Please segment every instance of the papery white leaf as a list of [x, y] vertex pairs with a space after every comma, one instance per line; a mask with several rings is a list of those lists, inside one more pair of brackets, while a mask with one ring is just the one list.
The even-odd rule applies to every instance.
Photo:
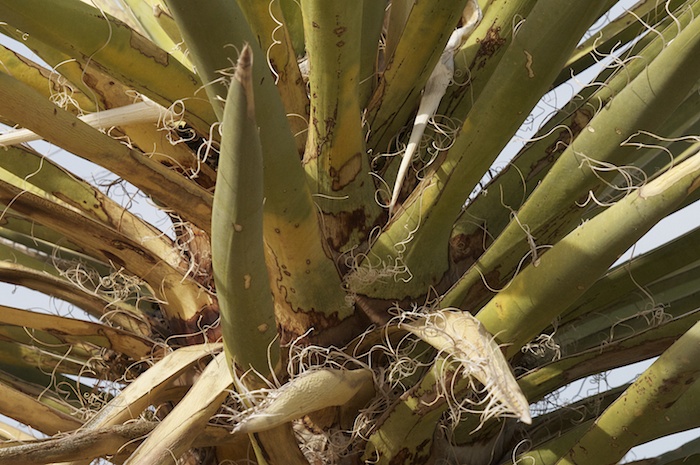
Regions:
[[454, 56], [459, 48], [479, 23], [482, 16], [478, 3], [474, 0], [470, 0], [464, 10], [463, 15], [464, 25], [453, 31], [439, 60], [426, 83], [409, 140], [400, 164], [389, 205], [389, 215], [391, 215], [398, 199], [404, 179], [430, 119], [434, 117], [439, 105], [454, 74]]
[[[169, 112], [154, 102], [147, 100], [124, 106], [107, 110], [104, 110], [80, 116], [79, 119], [93, 127], [100, 129], [104, 129], [117, 126], [146, 123], [155, 123], [169, 116]], [[16, 129], [0, 135], [0, 146], [5, 147], [33, 141], [41, 139], [41, 136], [27, 129]]]
[[532, 420], [528, 402], [513, 375], [510, 366], [492, 335], [484, 328], [480, 321], [467, 312], [444, 310], [409, 323], [401, 323], [400, 327], [409, 331], [462, 365], [463, 373], [473, 377], [483, 384], [489, 394], [511, 413], [516, 415], [523, 423], [530, 424]]

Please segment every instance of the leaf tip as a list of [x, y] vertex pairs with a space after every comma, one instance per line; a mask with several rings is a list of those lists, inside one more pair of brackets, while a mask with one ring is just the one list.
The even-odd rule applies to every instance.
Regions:
[[234, 80], [238, 81], [243, 88], [247, 104], [247, 113], [249, 118], [253, 120], [255, 119], [253, 92], [252, 66], [253, 62], [253, 55], [251, 47], [246, 42], [238, 58], [234, 75]]

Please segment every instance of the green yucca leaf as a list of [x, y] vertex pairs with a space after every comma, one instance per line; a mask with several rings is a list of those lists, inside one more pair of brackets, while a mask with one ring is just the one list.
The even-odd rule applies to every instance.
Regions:
[[[628, 248], [633, 244], [652, 226], [669, 213], [691, 192], [697, 187], [694, 183], [700, 174], [700, 157], [695, 156], [617, 203], [599, 215], [580, 226], [544, 254], [538, 262], [529, 266], [516, 276], [510, 286], [491, 300], [477, 315], [479, 319], [500, 340], [511, 344], [506, 353], [513, 355], [525, 342], [530, 340], [555, 317], [577, 298]], [[576, 263], [576, 271], [570, 268], [572, 263]], [[547, 297], [539, 292], [552, 293]], [[558, 305], [553, 304], [555, 294]], [[546, 301], [547, 309], [540, 305]], [[527, 294], [526, 302], [520, 299]]]
[[658, 356], [665, 350], [697, 321], [697, 312], [691, 311], [686, 307], [687, 312], [677, 318], [671, 319], [633, 335], [624, 337], [619, 337], [609, 342], [602, 350], [598, 347], [575, 352], [558, 360], [546, 363], [519, 379], [522, 389], [531, 401], [538, 401], [548, 393], [552, 392], [574, 381], [598, 372], [634, 363]]
[[[484, 96], [475, 103], [456, 140], [440, 163], [440, 169], [429, 172], [410, 198], [406, 200], [401, 211], [382, 233], [372, 247], [372, 254], [381, 257], [396, 257], [399, 253], [404, 264], [414, 271], [408, 285], [402, 280], [368, 286], [360, 292], [373, 297], [392, 299], [416, 296], [430, 286], [439, 283], [441, 271], [447, 268], [446, 248], [435, 250], [427, 245], [434, 242], [446, 243], [454, 220], [467, 196], [504, 146], [505, 142], [516, 130], [541, 94], [551, 83], [554, 74], [575, 44], [571, 34], [573, 29], [582, 31], [601, 11], [603, 1], [580, 4], [581, 10], [568, 9], [564, 11], [541, 1], [533, 11], [528, 22], [520, 31], [516, 40], [510, 44], [501, 61], [506, 64], [489, 81], [489, 90], [484, 90]], [[566, 46], [554, 38], [558, 35], [565, 35], [570, 39]], [[541, 39], [544, 28], [551, 28], [547, 41]], [[513, 119], [507, 121], [505, 115]], [[520, 71], [514, 73], [514, 67]]]
[[[6, 2], [0, 6], [0, 11], [5, 21], [22, 31], [31, 35], [84, 64], [89, 59], [126, 84], [166, 107], [180, 100], [186, 100], [186, 120], [203, 134], [207, 134], [209, 125], [214, 122], [214, 116], [210, 106], [197, 97], [201, 83], [198, 78], [167, 53], [139, 34], [120, 23], [112, 20], [93, 7], [78, 0], [52, 1], [28, 1], [21, 4]], [[77, 21], [82, 27], [73, 27]]]
[[[333, 260], [326, 255], [323, 238], [318, 226], [317, 211], [289, 126], [270, 72], [265, 66], [264, 53], [254, 41], [242, 13], [235, 4], [223, 2], [204, 8], [199, 4], [169, 0], [168, 4], [181, 28], [195, 62], [207, 81], [219, 78], [217, 71], [231, 66], [236, 51], [228, 45], [248, 43], [254, 53], [253, 74], [261, 77], [253, 82], [256, 107], [256, 121], [259, 128], [263, 159], [264, 216], [264, 237], [269, 250], [268, 266], [277, 277], [270, 282], [275, 300], [276, 314], [284, 343], [313, 329], [312, 337], [323, 337], [325, 331], [337, 330], [335, 334], [343, 333], [336, 325], [342, 321], [351, 333], [347, 340], [361, 331], [354, 309], [346, 300], [341, 280]], [[225, 89], [218, 85], [207, 86], [215, 107], [219, 106], [216, 95], [225, 96]], [[314, 288], [313, 292], [296, 292], [297, 288]], [[202, 23], [215, 25], [216, 29], [198, 27]], [[227, 20], [219, 21], [224, 13]], [[230, 27], [233, 23], [241, 27]]]
[[310, 123], [303, 163], [309, 177], [314, 180], [311, 191], [318, 195], [315, 200], [322, 212], [324, 232], [330, 246], [336, 255], [351, 249], [364, 241], [382, 211], [375, 200], [375, 190], [366, 153], [359, 98], [360, 74], [360, 55], [362, 43], [362, 11], [356, 5], [340, 2], [328, 2], [321, 0], [303, 0], [301, 6], [305, 19], [304, 26], [306, 46], [309, 56]]
[[457, 23], [468, 0], [461, 0], [456, 2], [442, 1], [426, 3], [422, 2], [398, 2], [404, 13], [393, 13], [389, 26], [387, 41], [389, 54], [385, 58], [387, 65], [386, 70], [382, 75], [375, 91], [367, 105], [368, 113], [366, 117], [370, 128], [368, 147], [380, 152], [386, 150], [390, 141], [408, 120], [420, 98], [420, 91], [427, 81], [444, 48], [454, 27]]
[[[503, 267], [503, 258], [500, 254], [518, 244], [517, 260], [526, 252], [525, 232], [520, 224], [527, 224], [531, 234], [544, 244], [559, 237], [579, 221], [576, 202], [601, 181], [596, 170], [600, 163], [623, 161], [633, 148], [619, 146], [641, 128], [653, 128], [661, 124], [682, 101], [697, 81], [688, 67], [699, 64], [694, 57], [700, 42], [698, 33], [700, 22], [694, 21], [650, 64], [646, 73], [641, 74], [616, 96], [613, 102], [595, 116], [580, 134], [559, 158], [537, 189], [517, 213], [517, 221], [513, 220], [498, 238], [498, 244], [494, 244], [479, 260], [478, 271], [476, 265], [461, 278], [445, 297], [445, 305], [458, 305], [464, 301], [466, 290], [480, 281], [480, 274], [488, 274], [494, 269], [489, 263], [493, 255], [499, 254], [498, 266]], [[552, 204], [560, 205], [563, 209], [549, 208]], [[510, 273], [504, 273], [501, 279], [507, 279]], [[513, 259], [512, 270], [517, 266], [517, 261]], [[596, 158], [584, 158], [594, 153]], [[653, 76], [654, 81], [649, 81], [649, 76]], [[497, 287], [501, 283], [491, 283]]]
[[595, 422], [557, 463], [562, 465], [569, 464], [590, 464], [617, 463], [635, 443], [640, 433], [648, 431], [660, 423], [656, 417], [641, 414], [651, 408], [657, 411], [667, 409], [676, 402], [697, 378], [700, 369], [695, 361], [700, 354], [700, 323], [697, 323], [675, 343], [620, 396]]
[[84, 158], [114, 171], [167, 205], [191, 206], [190, 220], [208, 230], [211, 208], [211, 195], [190, 181], [148, 158], [138, 151], [127, 147], [106, 135], [92, 128], [69, 113], [59, 109], [24, 84], [1, 72], [0, 78], [3, 97], [2, 112], [16, 122], [41, 135], [48, 140]]
[[[674, 23], [652, 36], [653, 40], [644, 47], [632, 49], [636, 58], [629, 60], [623, 70], [606, 69], [596, 78], [595, 82], [606, 82], [604, 86], [585, 88], [545, 124], [534, 136], [534, 140], [521, 150], [507, 167], [489, 184], [488, 189], [493, 195], [480, 195], [471, 202], [455, 223], [450, 241], [455, 245], [450, 252], [457, 264], [454, 268], [460, 271], [472, 265], [494, 238], [499, 236], [511, 219], [511, 210], [517, 211], [565, 150], [588, 124], [598, 110], [603, 107], [652, 61], [661, 51], [666, 43], [678, 34], [678, 26]], [[673, 113], [680, 118], [676, 121], [668, 121], [658, 133], [673, 136], [669, 131], [678, 131], [677, 136], [683, 133], [679, 121], [687, 121], [688, 114], [679, 110], [687, 105], [689, 111], [697, 111], [697, 106], [692, 103], [696, 100], [692, 98]], [[678, 18], [679, 23], [687, 25], [693, 14], [690, 10]], [[480, 302], [470, 302], [469, 306], [476, 308]], [[637, 162], [640, 158], [635, 155], [635, 166], [641, 166]], [[606, 198], [601, 193], [598, 198]], [[655, 145], [664, 142], [657, 140]], [[660, 159], [668, 160], [661, 155]]]
[[286, 27], [280, 1], [273, 1], [268, 3], [249, 0], [242, 0], [239, 4], [253, 33], [258, 39], [261, 50], [265, 51], [265, 58], [271, 70], [284, 107], [287, 111], [290, 128], [295, 137], [299, 153], [303, 153], [306, 139], [304, 135], [308, 127], [308, 110], [309, 100], [300, 70], [297, 64], [297, 58], [289, 31]]
[[[635, 445], [700, 426], [700, 384], [697, 379], [698, 285], [697, 229], [611, 268], [653, 226], [672, 215], [692, 220], [700, 198], [700, 61], [700, 0], [570, 2], [519, 0], [364, 0], [352, 3], [335, 0], [23, 0], [0, 0], [0, 122], [11, 127], [0, 138], [7, 147], [0, 155], [0, 283], [0, 369], [0, 414], [9, 414], [0, 463], [65, 463], [190, 464], [251, 462], [261, 465], [363, 462], [381, 464], [467, 463], [471, 465], [616, 463]], [[638, 380], [609, 390], [605, 372], [659, 356]], [[695, 458], [697, 442], [653, 460], [674, 465]], [[13, 427], [16, 421], [52, 438], [35, 439]], [[557, 392], [560, 388], [593, 383], [594, 390]], [[25, 288], [41, 293], [48, 304], [27, 296]]]
[[579, 45], [565, 66], [564, 70], [556, 82], [558, 84], [568, 80], [571, 74], [577, 74], [595, 64], [601, 56], [638, 38], [643, 27], [638, 20], [642, 19], [646, 24], [664, 24], [666, 18], [675, 20], [678, 7], [687, 2], [675, 0], [661, 5], [654, 1], [647, 1], [639, 2], [631, 9], [609, 23], [603, 28], [595, 33], [583, 43]]
[[[145, 33], [155, 44], [175, 58], [191, 70], [192, 66], [181, 47], [182, 38], [181, 38], [172, 18], [160, 8], [157, 2], [149, 2], [142, 0], [124, 0], [124, 3], [128, 5], [131, 12]], [[175, 37], [171, 37], [171, 33], [178, 32]]]
[[255, 121], [255, 106], [252, 88], [252, 51], [245, 46], [239, 58], [224, 109], [221, 152], [212, 220], [212, 247], [214, 274], [218, 292], [223, 337], [228, 356], [227, 360], [233, 371], [237, 365], [243, 371], [253, 369], [264, 376], [280, 361], [272, 294], [268, 280], [263, 240], [263, 176], [262, 151]]

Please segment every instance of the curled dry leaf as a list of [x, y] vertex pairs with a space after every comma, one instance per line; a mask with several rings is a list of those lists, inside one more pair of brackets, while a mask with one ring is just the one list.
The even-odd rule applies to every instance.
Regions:
[[263, 401], [251, 409], [250, 415], [246, 415], [234, 429], [233, 433], [254, 433], [271, 429], [282, 424], [302, 417], [307, 414], [329, 407], [338, 406], [348, 403], [355, 396], [368, 389], [373, 387], [373, 376], [371, 371], [366, 369], [339, 369], [323, 368], [305, 372], [273, 392]]
[[483, 384], [489, 396], [498, 401], [507, 412], [516, 415], [523, 423], [530, 424], [532, 420], [528, 402], [513, 375], [508, 363], [492, 335], [488, 333], [481, 323], [469, 313], [447, 310], [430, 314], [418, 320], [408, 323], [401, 323], [400, 327], [409, 331], [461, 364], [463, 374], [473, 377]]

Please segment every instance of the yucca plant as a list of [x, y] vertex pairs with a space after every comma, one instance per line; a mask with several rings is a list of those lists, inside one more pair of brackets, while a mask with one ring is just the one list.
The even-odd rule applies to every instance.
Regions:
[[[0, 138], [1, 280], [29, 288], [74, 305], [75, 310], [60, 315], [28, 310], [22, 302], [0, 308], [0, 413], [30, 427], [35, 435], [9, 421], [1, 427], [0, 463], [257, 464], [614, 464], [637, 444], [700, 426], [699, 229], [614, 267], [610, 267], [657, 222], [698, 199], [700, 180], [700, 2], [693, 0], [642, 1], [622, 12], [617, 1], [399, 0], [205, 0], [0, 0], [0, 32], [40, 56], [38, 63], [7, 48], [0, 49], [0, 121], [13, 128]], [[555, 393], [568, 383], [658, 356], [642, 376], [621, 387], [602, 389], [573, 403], [558, 403]], [[559, 103], [508, 165], [496, 174], [491, 167], [510, 142], [517, 139], [555, 89], [583, 82], [596, 76], [567, 102]], [[83, 180], [26, 144], [39, 138], [104, 168], [118, 179], [107, 186]], [[111, 195], [123, 180], [158, 207], [170, 224], [157, 226]], [[652, 462], [669, 465], [699, 458], [698, 440]]]

